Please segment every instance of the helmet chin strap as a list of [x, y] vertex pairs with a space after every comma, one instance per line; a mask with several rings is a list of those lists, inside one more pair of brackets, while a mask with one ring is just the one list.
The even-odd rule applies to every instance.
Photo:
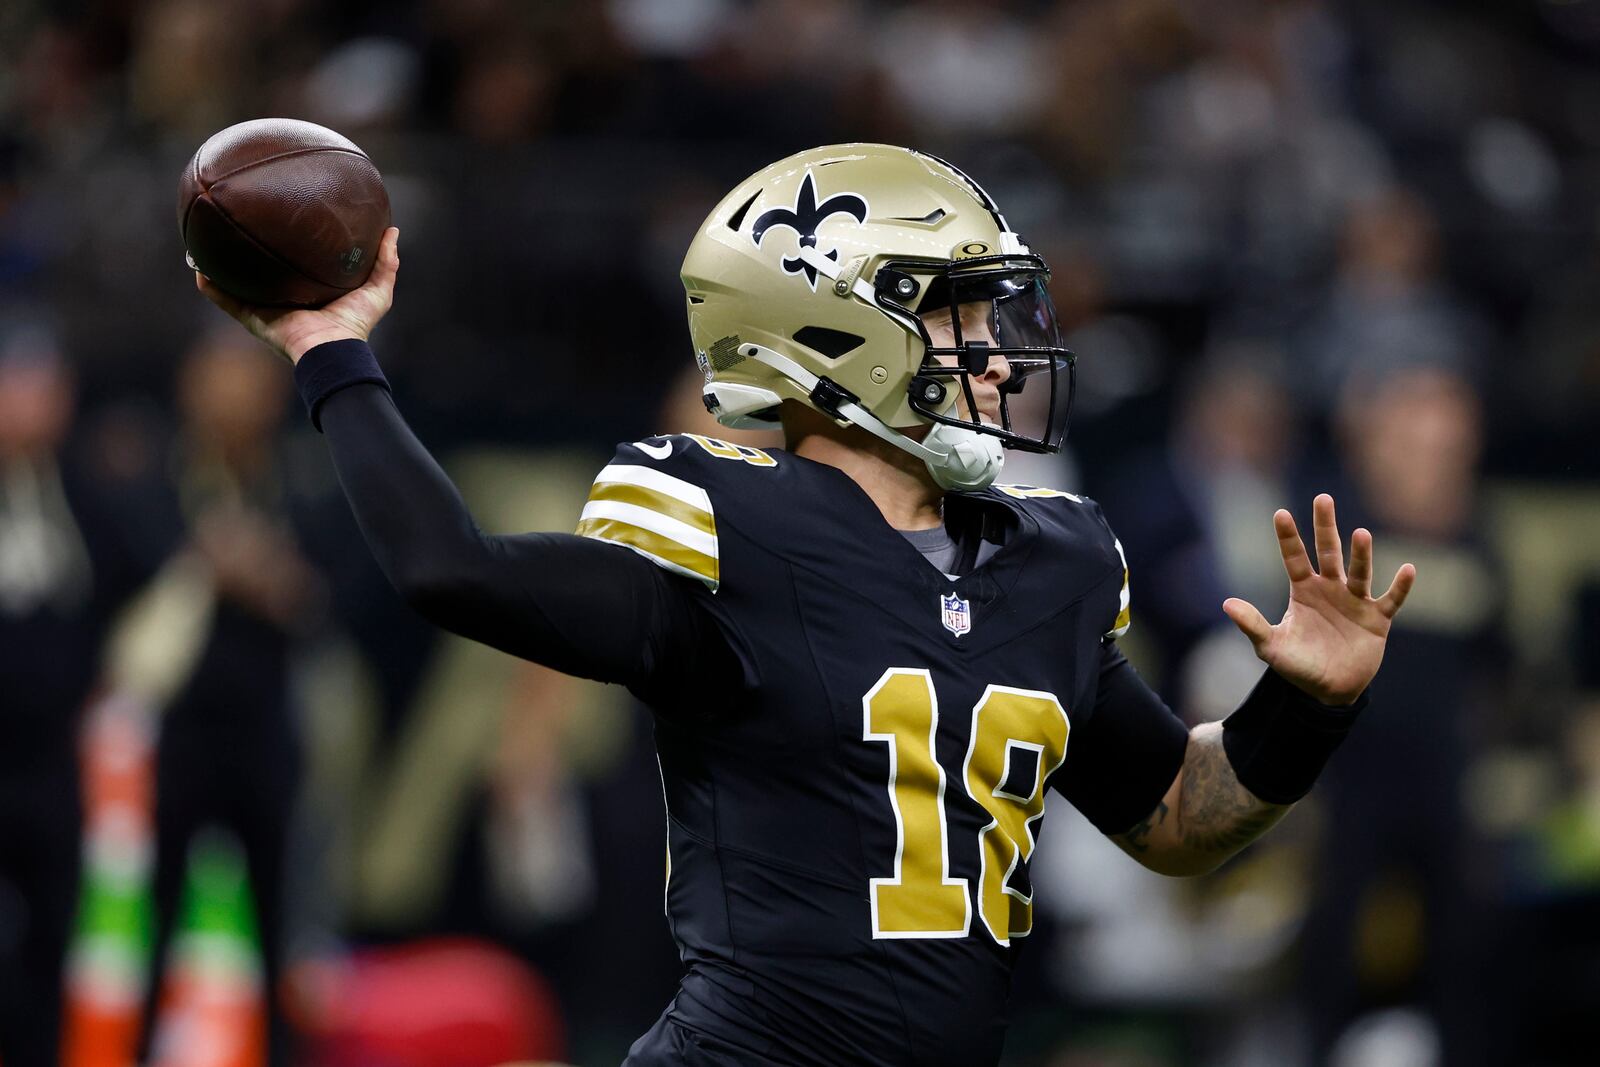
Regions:
[[987, 488], [998, 476], [1005, 460], [1005, 452], [999, 438], [970, 429], [940, 423], [935, 425], [922, 443], [935, 451], [943, 451], [945, 457], [937, 463], [928, 460], [927, 466], [936, 483], [946, 490], [967, 491]]
[[[879, 438], [923, 460], [936, 484], [945, 490], [966, 491], [982, 489], [993, 483], [1004, 463], [1004, 450], [998, 438], [973, 430], [941, 423], [935, 425], [923, 441], [919, 442], [889, 426], [854, 401], [841, 401], [837, 406], [838, 415]], [[818, 377], [782, 354], [762, 346], [747, 343], [742, 346], [745, 355], [771, 367], [809, 393], [817, 389]]]

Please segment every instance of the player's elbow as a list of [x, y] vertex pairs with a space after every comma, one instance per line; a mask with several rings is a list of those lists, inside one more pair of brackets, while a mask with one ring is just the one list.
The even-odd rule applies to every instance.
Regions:
[[431, 622], [448, 627], [473, 599], [474, 577], [457, 565], [417, 562], [389, 569], [388, 576], [393, 587], [406, 604]]
[[389, 575], [391, 584], [405, 603], [420, 614], [427, 617], [447, 608], [455, 596], [451, 583], [442, 575], [428, 571], [409, 571]]
[[1163, 834], [1140, 840], [1130, 840], [1126, 837], [1112, 838], [1124, 851], [1146, 869], [1164, 876], [1181, 878], [1202, 876], [1217, 871], [1235, 852], [1194, 847], [1176, 836]]
[[433, 529], [427, 536], [374, 545], [375, 556], [389, 583], [409, 607], [436, 624], [449, 627], [450, 621], [483, 602], [488, 592], [501, 578], [490, 540], [468, 523], [445, 534]]

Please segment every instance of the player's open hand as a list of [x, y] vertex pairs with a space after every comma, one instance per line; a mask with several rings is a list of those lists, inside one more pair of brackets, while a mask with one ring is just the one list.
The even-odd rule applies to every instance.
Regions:
[[399, 263], [397, 227], [388, 227], [381, 240], [377, 260], [366, 283], [320, 308], [310, 309], [267, 307], [246, 304], [218, 288], [199, 272], [195, 275], [197, 288], [211, 301], [292, 363], [296, 363], [311, 348], [329, 341], [348, 339], [366, 340], [392, 304]]
[[1222, 610], [1252, 642], [1258, 656], [1278, 673], [1317, 700], [1328, 705], [1349, 705], [1363, 692], [1379, 669], [1391, 623], [1415, 583], [1416, 571], [1411, 563], [1402, 564], [1387, 591], [1376, 599], [1371, 594], [1373, 560], [1372, 535], [1364, 528], [1353, 533], [1349, 570], [1347, 574], [1332, 496], [1321, 494], [1314, 501], [1314, 527], [1318, 566], [1314, 569], [1290, 512], [1281, 509], [1274, 514], [1274, 523], [1290, 584], [1290, 602], [1279, 624], [1270, 625], [1258, 609], [1240, 598], [1226, 599]]

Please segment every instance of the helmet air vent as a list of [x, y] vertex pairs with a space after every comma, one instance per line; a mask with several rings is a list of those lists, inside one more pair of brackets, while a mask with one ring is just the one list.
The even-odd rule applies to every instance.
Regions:
[[936, 208], [923, 217], [895, 217], [890, 221], [896, 221], [931, 226], [942, 220], [947, 214], [943, 208]]
[[758, 190], [748, 198], [727, 221], [728, 227], [736, 233], [740, 231], [743, 222], [749, 210], [760, 195], [761, 190]]
[[848, 332], [819, 326], [806, 326], [796, 331], [792, 336], [793, 340], [809, 348], [830, 359], [837, 359], [859, 347], [865, 343], [865, 338]]

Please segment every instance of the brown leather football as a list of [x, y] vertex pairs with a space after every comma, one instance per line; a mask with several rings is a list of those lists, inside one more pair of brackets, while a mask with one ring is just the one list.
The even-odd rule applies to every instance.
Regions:
[[363, 284], [372, 270], [381, 236], [390, 222], [390, 204], [378, 170], [357, 145], [330, 129], [300, 119], [270, 118], [239, 123], [215, 134], [200, 147], [184, 171], [179, 183], [178, 222], [191, 265], [227, 292], [251, 304], [317, 307]]

